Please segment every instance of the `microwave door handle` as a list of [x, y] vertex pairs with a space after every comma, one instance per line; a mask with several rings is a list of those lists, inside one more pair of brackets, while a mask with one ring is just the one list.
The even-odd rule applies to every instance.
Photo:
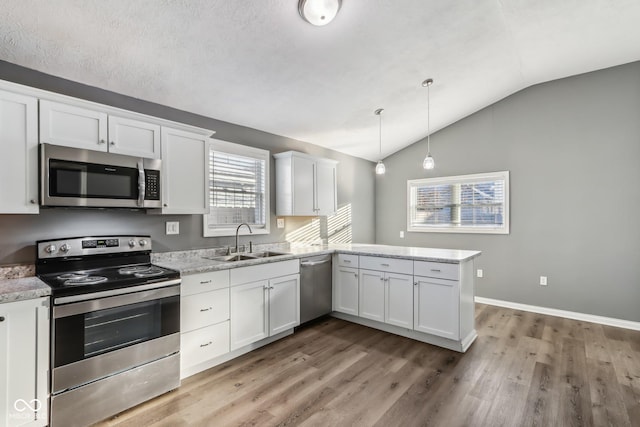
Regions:
[[139, 174], [138, 179], [138, 188], [139, 192], [138, 197], [138, 206], [143, 207], [145, 198], [146, 186], [145, 173], [144, 168], [143, 161], [141, 158], [138, 162], [138, 170]]

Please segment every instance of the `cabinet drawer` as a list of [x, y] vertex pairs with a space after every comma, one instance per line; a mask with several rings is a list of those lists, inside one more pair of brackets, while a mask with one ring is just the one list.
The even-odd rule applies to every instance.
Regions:
[[229, 352], [229, 321], [221, 323], [181, 334], [181, 370], [204, 362]]
[[232, 286], [247, 283], [295, 274], [299, 274], [299, 259], [295, 259], [285, 261], [261, 264], [247, 267], [243, 267], [232, 269], [230, 271], [230, 282]]
[[185, 332], [224, 321], [229, 319], [229, 288], [219, 290], [181, 297], [181, 331]]
[[336, 255], [337, 261], [338, 266], [358, 268], [359, 264], [358, 259], [359, 258], [357, 255], [345, 254], [340, 254], [340, 253]]
[[414, 261], [414, 274], [417, 276], [430, 277], [451, 280], [459, 280], [459, 264], [442, 263], [425, 261]]
[[183, 296], [190, 295], [224, 288], [229, 286], [229, 270], [222, 270], [218, 271], [182, 276], [181, 284], [181, 293]]
[[393, 272], [413, 275], [413, 261], [404, 259], [389, 258], [368, 256], [359, 256], [359, 268], [388, 272]]

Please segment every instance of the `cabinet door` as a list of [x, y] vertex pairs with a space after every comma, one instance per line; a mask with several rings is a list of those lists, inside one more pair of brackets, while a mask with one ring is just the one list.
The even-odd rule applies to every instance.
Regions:
[[332, 162], [317, 161], [316, 166], [316, 207], [318, 215], [333, 215], [337, 212], [336, 183], [336, 165]]
[[107, 151], [107, 114], [105, 113], [59, 103], [41, 100], [40, 105], [40, 142], [72, 147], [101, 151]]
[[39, 213], [38, 196], [38, 124], [37, 99], [31, 97], [0, 91], [0, 153], [0, 202], [0, 213]]
[[393, 273], [386, 273], [385, 280], [385, 322], [396, 326], [413, 329], [413, 276]]
[[161, 189], [163, 201], [162, 214], [203, 214], [208, 212], [208, 192], [206, 187], [208, 180], [208, 161], [207, 140], [205, 136], [168, 128], [162, 126], [162, 176]]
[[109, 116], [108, 121], [109, 152], [147, 158], [161, 158], [160, 145], [160, 126], [158, 125], [116, 116]]
[[250, 283], [243, 285], [235, 286], [230, 289], [230, 324], [231, 346], [232, 351], [267, 337], [269, 332], [268, 325], [268, 291], [269, 283], [267, 279], [259, 282]]
[[307, 158], [294, 156], [292, 169], [293, 199], [293, 215], [306, 216], [316, 215], [315, 206], [315, 182], [314, 175], [315, 161]]
[[422, 277], [415, 277], [414, 294], [414, 330], [424, 332], [454, 340], [459, 340], [459, 282], [457, 281]]
[[300, 324], [300, 313], [299, 309], [300, 295], [300, 274], [296, 274], [269, 280], [269, 336], [274, 335], [292, 328]]
[[358, 302], [359, 294], [359, 278], [358, 269], [354, 268], [338, 266], [334, 264], [333, 285], [333, 310], [340, 312], [357, 316], [359, 312]]
[[4, 349], [0, 353], [0, 415], [0, 425], [9, 427], [26, 426], [43, 426], [47, 424], [47, 399], [49, 338], [48, 297], [30, 300], [0, 304], [0, 348]]
[[385, 320], [385, 278], [384, 273], [376, 271], [361, 269], [359, 279], [359, 316], [365, 318], [382, 322]]

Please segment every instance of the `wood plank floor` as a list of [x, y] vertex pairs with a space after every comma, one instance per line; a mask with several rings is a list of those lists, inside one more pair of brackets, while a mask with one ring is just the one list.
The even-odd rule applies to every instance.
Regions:
[[303, 329], [291, 336], [185, 380], [180, 388], [102, 422], [98, 426], [291, 426], [617, 426], [640, 426], [640, 332], [491, 306], [476, 304], [476, 325], [479, 337], [466, 354], [462, 354], [332, 318]]

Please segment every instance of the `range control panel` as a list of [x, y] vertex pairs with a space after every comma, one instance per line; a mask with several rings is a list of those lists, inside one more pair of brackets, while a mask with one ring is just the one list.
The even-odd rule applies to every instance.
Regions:
[[97, 254], [116, 253], [123, 253], [141, 251], [151, 251], [152, 247], [150, 235], [142, 236], [137, 235], [125, 236], [110, 236], [90, 237], [61, 239], [41, 241], [37, 242], [37, 255], [38, 259], [44, 259], [60, 257], [80, 256]]

